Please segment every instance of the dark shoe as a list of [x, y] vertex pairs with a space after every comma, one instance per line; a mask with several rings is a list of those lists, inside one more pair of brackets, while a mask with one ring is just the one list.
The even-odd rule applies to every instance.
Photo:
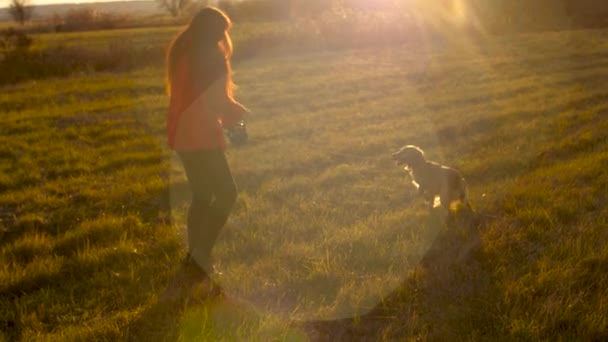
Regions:
[[183, 262], [185, 267], [191, 269], [196, 272], [203, 273], [209, 278], [209, 275], [214, 274], [222, 275], [222, 273], [217, 271], [215, 266], [211, 260], [209, 259], [202, 263], [198, 262], [190, 253], [187, 253]]
[[208, 272], [205, 268], [200, 266], [191, 256], [190, 254], [187, 254], [183, 262], [183, 265], [185, 269], [189, 279], [194, 280], [198, 280], [202, 281], [210, 278]]
[[192, 262], [193, 262], [193, 259], [190, 253], [188, 252], [187, 252], [183, 260], [183, 264], [186, 265], [187, 265]]
[[204, 281], [210, 279], [210, 278], [207, 272], [199, 267], [195, 264], [192, 264], [187, 268], [186, 272], [188, 276], [189, 279], [195, 281]]

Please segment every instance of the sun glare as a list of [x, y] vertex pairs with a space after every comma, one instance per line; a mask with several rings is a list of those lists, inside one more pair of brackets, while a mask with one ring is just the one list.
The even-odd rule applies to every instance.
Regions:
[[463, 0], [452, 0], [452, 14], [454, 18], [454, 20], [460, 24], [465, 23], [467, 20], [467, 8], [465, 4], [464, 5]]

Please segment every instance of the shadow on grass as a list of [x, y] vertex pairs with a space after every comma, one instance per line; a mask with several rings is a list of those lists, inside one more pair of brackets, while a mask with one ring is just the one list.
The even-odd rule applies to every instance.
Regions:
[[214, 340], [218, 338], [242, 338], [243, 332], [272, 339], [278, 336], [293, 337], [295, 341], [330, 341], [391, 340], [421, 337], [433, 340], [464, 340], [487, 336], [497, 336], [496, 306], [491, 303], [500, 303], [501, 298], [492, 281], [490, 265], [486, 263], [479, 233], [484, 227], [484, 222], [475, 214], [462, 213], [446, 223], [444, 217], [434, 212], [429, 218], [429, 227], [438, 232], [436, 240], [423, 258], [420, 266], [406, 276], [403, 282], [368, 313], [359, 317], [330, 321], [291, 322], [275, 331], [264, 326], [255, 310], [255, 306], [224, 294], [214, 282], [198, 280], [186, 266], [178, 266], [165, 289], [145, 307], [136, 320], [131, 322], [127, 328], [129, 341], [161, 340], [166, 341], [191, 340]]
[[219, 341], [276, 340], [277, 336], [284, 336], [279, 340], [306, 341], [306, 337], [296, 329], [285, 330], [283, 326], [267, 325], [263, 318], [253, 304], [227, 295], [223, 291], [213, 280], [204, 279], [192, 274], [188, 267], [179, 267], [177, 271], [161, 295], [139, 315], [138, 319], [130, 323], [127, 328], [128, 334], [125, 340], [132, 341]]
[[420, 266], [408, 274], [400, 286], [387, 296], [367, 314], [358, 317], [332, 321], [320, 321], [299, 323], [313, 341], [395, 340], [413, 338], [436, 340], [466, 340], [491, 335], [496, 336], [494, 315], [492, 311], [495, 307], [490, 303], [498, 303], [501, 299], [494, 287], [489, 266], [484, 261], [482, 245], [479, 234], [484, 225], [475, 215], [464, 214], [446, 224], [435, 215], [431, 219], [433, 229], [439, 229], [438, 237], [423, 258]]
[[133, 321], [128, 328], [128, 341], [176, 341], [180, 339], [180, 331], [182, 327], [181, 319], [189, 311], [206, 311], [206, 305], [213, 302], [222, 300], [223, 294], [220, 287], [210, 279], [195, 273], [191, 267], [182, 264], [176, 270], [167, 286], [154, 303], [145, 308], [137, 320]]

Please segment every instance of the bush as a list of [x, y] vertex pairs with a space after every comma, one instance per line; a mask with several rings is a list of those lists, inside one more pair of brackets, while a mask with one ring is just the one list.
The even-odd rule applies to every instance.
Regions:
[[11, 27], [4, 31], [2, 33], [0, 37], [0, 70], [3, 70], [0, 74], [0, 84], [13, 83], [20, 78], [16, 75], [19, 73], [28, 72], [27, 66], [22, 64], [27, 60], [30, 54], [29, 49], [33, 42], [31, 38], [24, 33], [16, 30]]
[[20, 54], [28, 50], [32, 43], [32, 39], [26, 34], [11, 27], [2, 32], [0, 39], [0, 59], [4, 59], [13, 54]]
[[53, 24], [55, 31], [74, 31], [95, 30], [112, 29], [131, 26], [134, 21], [130, 15], [107, 12], [100, 12], [91, 7], [84, 7], [70, 10], [64, 15], [62, 19], [54, 17]]
[[[38, 51], [31, 51], [27, 48], [15, 46], [1, 55], [0, 64], [0, 85], [11, 84], [33, 79], [41, 79], [51, 77], [64, 77], [74, 73], [83, 72], [110, 71], [124, 71], [147, 65], [163, 63], [164, 47], [151, 48], [147, 47], [134, 47], [132, 43], [127, 40], [123, 40], [116, 42], [112, 42], [101, 48], [68, 47], [60, 46]], [[150, 56], [158, 56], [158, 58], [150, 58]], [[24, 43], [10, 43], [14, 44], [26, 44]], [[30, 38], [28, 44], [32, 44]]]

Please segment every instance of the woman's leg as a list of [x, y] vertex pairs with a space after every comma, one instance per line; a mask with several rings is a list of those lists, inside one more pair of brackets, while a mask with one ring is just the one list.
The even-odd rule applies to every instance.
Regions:
[[178, 152], [186, 174], [192, 197], [187, 217], [188, 247], [189, 254], [201, 265], [207, 265], [209, 262], [208, 258], [198, 245], [199, 241], [203, 238], [202, 234], [206, 229], [206, 223], [209, 210], [213, 198], [209, 182], [208, 168], [202, 151]]
[[223, 150], [214, 150], [206, 151], [209, 168], [209, 174], [211, 181], [210, 187], [213, 197], [207, 216], [207, 225], [199, 246], [210, 254], [222, 228], [225, 224], [237, 198], [237, 189]]
[[227, 219], [231, 209], [236, 199], [237, 190], [224, 154], [222, 150], [207, 150], [203, 151], [180, 152], [179, 155], [187, 175], [192, 194], [192, 201], [188, 214], [188, 243], [191, 255], [200, 266], [208, 270], [211, 265], [211, 250], [219, 234]]

